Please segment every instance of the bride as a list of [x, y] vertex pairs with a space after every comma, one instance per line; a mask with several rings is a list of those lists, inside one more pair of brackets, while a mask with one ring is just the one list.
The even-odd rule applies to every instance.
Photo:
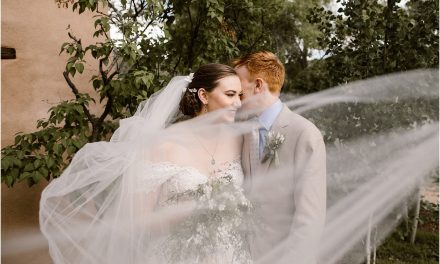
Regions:
[[141, 105], [133, 117], [121, 120], [120, 127], [109, 142], [100, 142], [88, 144], [76, 154], [70, 165], [59, 178], [51, 182], [43, 192], [40, 204], [40, 227], [49, 242], [50, 254], [55, 263], [249, 263], [250, 259], [246, 238], [245, 219], [251, 208], [249, 201], [244, 197], [242, 189], [243, 175], [240, 156], [243, 137], [230, 125], [234, 121], [236, 112], [240, 105], [241, 83], [234, 69], [223, 64], [207, 64], [199, 68], [193, 75], [173, 78], [168, 85]]

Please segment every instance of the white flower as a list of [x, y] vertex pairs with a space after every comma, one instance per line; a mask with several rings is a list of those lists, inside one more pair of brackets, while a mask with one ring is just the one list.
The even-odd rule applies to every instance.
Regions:
[[283, 135], [277, 132], [273, 131], [269, 131], [266, 137], [266, 146], [273, 150], [277, 150], [281, 145], [284, 142], [285, 138]]
[[185, 80], [189, 82], [191, 82], [193, 78], [194, 74], [195, 73], [190, 73], [189, 75], [185, 77]]
[[195, 93], [197, 92], [197, 89], [195, 88], [191, 88], [193, 89], [188, 89], [190, 92]]
[[266, 142], [264, 152], [265, 155], [263, 157], [262, 162], [267, 162], [265, 161], [270, 160], [270, 163], [274, 162], [276, 167], [277, 166], [279, 165], [278, 150], [281, 146], [284, 141], [285, 141], [285, 137], [281, 134], [277, 132], [273, 131], [269, 131], [267, 135], [266, 136]]
[[[190, 73], [189, 75], [185, 76], [185, 79], [183, 79], [187, 82], [189, 83], [187, 84], [191, 83], [191, 82], [193, 78], [194, 73]], [[190, 89], [189, 90], [187, 86], [186, 86], [184, 87], [183, 87], [182, 91], [184, 92], [188, 89], [189, 91], [194, 93], [198, 91], [197, 90], [196, 88]]]

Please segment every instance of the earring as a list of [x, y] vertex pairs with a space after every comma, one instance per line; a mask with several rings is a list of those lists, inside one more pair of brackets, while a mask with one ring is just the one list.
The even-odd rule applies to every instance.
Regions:
[[208, 109], [207, 104], [204, 104], [203, 107], [203, 112], [206, 113], [208, 112]]

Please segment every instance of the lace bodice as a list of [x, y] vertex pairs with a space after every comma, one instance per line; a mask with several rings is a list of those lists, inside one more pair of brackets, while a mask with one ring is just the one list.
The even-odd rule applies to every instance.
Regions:
[[242, 231], [245, 219], [250, 206], [247, 199], [244, 195], [241, 186], [243, 182], [243, 173], [240, 157], [233, 160], [220, 164], [207, 175], [203, 174], [194, 167], [185, 167], [170, 163], [162, 163], [156, 164], [154, 169], [167, 176], [167, 180], [162, 184], [158, 202], [158, 208], [170, 205], [175, 206], [181, 202], [190, 201], [196, 202], [190, 213], [169, 227], [169, 234], [156, 246], [156, 262], [171, 264], [198, 263], [221, 264], [225, 263], [238, 264], [250, 263], [250, 256], [247, 242], [245, 240], [245, 235]]
[[194, 167], [184, 166], [180, 166], [172, 163], [166, 162], [156, 164], [155, 167], [158, 171], [166, 172], [171, 175], [167, 181], [162, 186], [161, 194], [159, 198], [159, 204], [160, 204], [166, 201], [171, 197], [177, 194], [190, 190], [195, 190], [201, 184], [203, 184], [210, 180], [228, 177], [232, 177], [232, 182], [238, 186], [242, 185], [244, 176], [241, 164], [241, 157], [230, 161], [222, 163], [211, 171], [209, 175], [203, 174]]

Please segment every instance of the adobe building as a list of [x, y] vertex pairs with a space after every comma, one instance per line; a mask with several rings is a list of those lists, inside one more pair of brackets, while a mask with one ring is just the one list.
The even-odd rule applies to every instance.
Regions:
[[[63, 100], [73, 99], [74, 97], [62, 74], [67, 60], [67, 55], [63, 54], [59, 55], [62, 43], [70, 41], [66, 29], [69, 25], [73, 34], [82, 40], [83, 45], [97, 41], [92, 38], [94, 30], [92, 13], [79, 14], [72, 12], [71, 8], [59, 8], [54, 0], [44, 1], [4, 0], [1, 4], [1, 45], [2, 49], [1, 72], [1, 141], [2, 147], [12, 144], [14, 140], [14, 135], [19, 132], [31, 132], [36, 130], [36, 120], [48, 117], [48, 110], [52, 106]], [[1, 210], [2, 254], [1, 263], [6, 264], [35, 263], [52, 263], [47, 250], [47, 244], [39, 232], [38, 216], [40, 193], [47, 183], [43, 182], [30, 188], [23, 182], [9, 188], [3, 183], [1, 189]], [[74, 82], [81, 92], [93, 92], [90, 81], [92, 75], [97, 74], [97, 61], [87, 57], [84, 73], [75, 75]]]

